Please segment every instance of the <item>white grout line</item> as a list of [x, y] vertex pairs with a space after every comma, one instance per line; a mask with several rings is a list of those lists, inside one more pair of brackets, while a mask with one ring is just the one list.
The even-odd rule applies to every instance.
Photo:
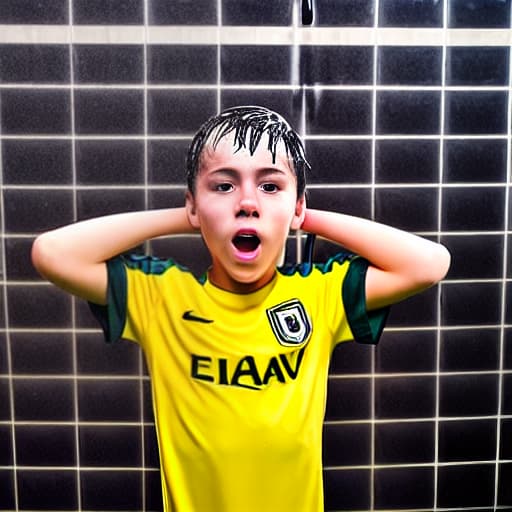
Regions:
[[[496, 429], [496, 446], [495, 479], [494, 508], [498, 506], [500, 467], [501, 424], [502, 418], [502, 402], [505, 391], [504, 384], [505, 337], [506, 310], [509, 305], [507, 299], [507, 288], [512, 289], [507, 279], [507, 275], [509, 270], [508, 261], [508, 240], [509, 236], [507, 233], [509, 228], [510, 190], [512, 183], [512, 165], [511, 161], [512, 157], [512, 50], [509, 53], [509, 84], [507, 120], [508, 131], [507, 148], [507, 168], [506, 172], [507, 180], [507, 186], [505, 190], [504, 223], [503, 246], [503, 261], [501, 303], [501, 318], [500, 341], [498, 389], [498, 405]], [[512, 4], [510, 10], [512, 17]]]
[[[7, 285], [7, 266], [6, 259], [7, 255], [5, 239], [3, 239], [0, 248], [1, 252], [0, 257], [2, 284], [3, 307], [5, 340], [6, 344], [8, 391], [11, 418], [8, 424], [10, 426], [12, 458], [13, 462], [12, 473], [13, 481], [14, 503], [17, 511], [19, 506], [17, 467], [17, 457], [15, 427], [14, 384], [12, 366], [12, 345], [9, 315]], [[3, 175], [2, 145], [0, 144], [0, 228], [1, 234], [5, 233], [5, 215]], [[1, 113], [2, 99], [0, 95], [0, 111]], [[0, 135], [2, 126], [0, 122]]]
[[[80, 456], [80, 438], [79, 415], [78, 386], [78, 380], [76, 377], [78, 373], [78, 364], [76, 326], [76, 307], [77, 299], [71, 296], [71, 315], [72, 331], [71, 336], [74, 379], [73, 380], [73, 404], [75, 420], [75, 435], [76, 477], [77, 512], [81, 512], [82, 508], [82, 504]], [[71, 154], [72, 187], [73, 197], [73, 218], [75, 221], [78, 217], [77, 190], [77, 172], [76, 149], [75, 126], [75, 115], [74, 62], [74, 53], [73, 44], [71, 44], [72, 37], [68, 43], [69, 60], [70, 100]], [[69, 16], [69, 32], [74, 35], [73, 16], [73, 0], [68, 0]]]
[[[219, 25], [151, 25], [146, 28], [142, 25], [74, 25], [73, 30], [67, 25], [24, 25], [6, 24], [0, 25], [0, 44], [77, 44], [142, 45], [146, 40], [149, 45], [217, 45], [219, 38], [222, 45], [292, 45], [295, 37], [293, 26], [279, 27], [253, 26], [223, 26]], [[320, 45], [369, 46], [374, 42], [380, 46], [443, 46], [446, 42], [447, 46], [509, 46], [512, 42], [512, 31], [508, 29], [453, 29], [431, 28], [322, 27], [301, 27], [298, 31], [298, 45]]]
[[[438, 510], [439, 459], [439, 425], [440, 411], [441, 363], [442, 323], [441, 319], [442, 313], [441, 300], [444, 284], [440, 283], [437, 288], [437, 307], [436, 358], [435, 408], [434, 453], [434, 490], [433, 503], [434, 512]], [[447, 52], [446, 39], [442, 47], [441, 82], [440, 117], [440, 132], [439, 159], [438, 163], [439, 167], [439, 185], [437, 209], [438, 221], [438, 233], [437, 238], [440, 242], [442, 230], [442, 208], [444, 173], [445, 114], [446, 102], [446, 80]], [[443, 26], [448, 27], [448, 0], [443, 0]]]

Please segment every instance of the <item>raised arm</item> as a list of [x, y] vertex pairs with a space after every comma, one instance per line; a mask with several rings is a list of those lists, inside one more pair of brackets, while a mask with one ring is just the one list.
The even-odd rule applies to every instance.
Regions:
[[366, 281], [366, 292], [367, 310], [376, 309], [399, 301], [422, 291], [440, 281], [447, 273], [450, 263], [450, 255], [446, 248], [442, 245], [388, 226], [357, 217], [331, 212], [308, 209], [301, 229], [313, 233], [337, 243], [368, 260], [371, 265], [368, 270]]
[[37, 237], [32, 248], [32, 262], [41, 275], [59, 287], [77, 296], [98, 304], [106, 304], [107, 278], [106, 261], [111, 258], [140, 244], [149, 239], [170, 234], [188, 233], [194, 231], [187, 219], [185, 208], [154, 210], [119, 214], [83, 221], [47, 232]]

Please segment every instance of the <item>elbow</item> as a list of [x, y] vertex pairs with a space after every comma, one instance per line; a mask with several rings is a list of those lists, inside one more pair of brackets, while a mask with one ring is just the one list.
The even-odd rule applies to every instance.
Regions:
[[48, 279], [52, 273], [52, 269], [54, 265], [56, 250], [52, 241], [49, 233], [44, 233], [36, 238], [32, 245], [31, 254], [31, 260], [34, 267], [39, 273], [43, 277]]
[[423, 277], [425, 281], [425, 287], [433, 286], [442, 280], [447, 274], [449, 270], [451, 262], [451, 255], [447, 248], [440, 244], [435, 244], [431, 252], [428, 257], [424, 267], [425, 272]]

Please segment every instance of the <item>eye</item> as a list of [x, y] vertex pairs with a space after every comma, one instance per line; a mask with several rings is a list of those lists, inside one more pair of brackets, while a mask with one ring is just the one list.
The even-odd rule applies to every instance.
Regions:
[[273, 183], [264, 183], [260, 185], [260, 189], [268, 193], [274, 193], [278, 191], [279, 191], [279, 187], [277, 184]]
[[233, 186], [231, 183], [223, 182], [224, 183], [219, 183], [214, 185], [214, 190], [218, 192], [229, 192], [233, 190]]

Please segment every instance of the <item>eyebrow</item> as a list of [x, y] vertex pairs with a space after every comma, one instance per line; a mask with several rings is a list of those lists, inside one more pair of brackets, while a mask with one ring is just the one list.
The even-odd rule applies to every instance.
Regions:
[[[268, 167], [270, 168], [261, 168], [256, 171], [256, 175], [258, 178], [263, 177], [272, 176], [270, 175], [286, 176], [287, 174], [286, 172], [280, 169], [276, 168]], [[208, 175], [212, 176], [221, 175], [226, 175], [235, 178], [242, 174], [238, 170], [230, 168], [221, 168], [213, 171]]]

